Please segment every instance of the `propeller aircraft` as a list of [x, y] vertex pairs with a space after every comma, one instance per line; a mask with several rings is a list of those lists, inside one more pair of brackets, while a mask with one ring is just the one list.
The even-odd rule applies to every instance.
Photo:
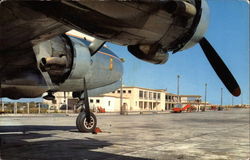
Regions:
[[[199, 43], [204, 53], [215, 71], [230, 93], [235, 96], [239, 96], [241, 92], [240, 88], [234, 77], [218, 54], [209, 42], [204, 36], [208, 26], [209, 10], [206, 0], [176, 0], [154, 1], [138, 1], [134, 2], [130, 1], [103, 2], [81, 1], [63, 1], [20, 1], [16, 2], [10, 1], [4, 1], [0, 2], [1, 25], [0, 34], [0, 97], [5, 97], [13, 99], [38, 97], [42, 96], [46, 99], [54, 99], [53, 93], [60, 91], [69, 91], [73, 92], [73, 97], [79, 97], [79, 105], [83, 103], [81, 111], [76, 121], [76, 125], [80, 132], [89, 131], [94, 131], [96, 124], [96, 119], [93, 113], [90, 112], [88, 98], [89, 95], [93, 96], [115, 90], [121, 85], [120, 80], [123, 71], [122, 66], [122, 61], [103, 44], [107, 41], [128, 47], [128, 51], [136, 57], [145, 61], [156, 64], [162, 64], [167, 62], [169, 53], [175, 53], [179, 51], [187, 49]], [[73, 29], [96, 38], [90, 42], [86, 37], [78, 37], [69, 33], [70, 29]]]

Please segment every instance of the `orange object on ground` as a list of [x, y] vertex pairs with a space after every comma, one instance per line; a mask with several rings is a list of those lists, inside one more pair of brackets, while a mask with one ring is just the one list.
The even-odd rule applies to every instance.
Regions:
[[106, 108], [98, 107], [98, 112], [101, 113], [105, 113], [106, 112], [105, 109]]
[[186, 106], [182, 108], [182, 112], [183, 111], [189, 108], [190, 107], [192, 106], [189, 104], [187, 105]]
[[172, 108], [172, 112], [175, 113], [181, 113], [182, 112], [181, 108]]
[[96, 127], [92, 133], [95, 134], [102, 132], [102, 130], [98, 127]]
[[177, 108], [179, 107], [172, 108], [172, 112], [175, 113], [181, 113], [181, 112], [186, 110], [192, 106], [189, 104], [186, 105], [186, 106], [182, 108]]

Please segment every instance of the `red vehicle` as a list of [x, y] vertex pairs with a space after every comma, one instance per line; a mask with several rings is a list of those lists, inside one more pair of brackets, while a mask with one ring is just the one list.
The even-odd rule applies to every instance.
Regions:
[[98, 113], [105, 113], [105, 111], [106, 113], [105, 108], [100, 107], [96, 108], [98, 109]]
[[181, 104], [177, 104], [176, 107], [172, 108], [172, 113], [181, 113], [181, 112], [186, 110], [191, 107], [191, 106], [192, 105], [188, 104], [184, 107], [182, 109], [182, 105]]

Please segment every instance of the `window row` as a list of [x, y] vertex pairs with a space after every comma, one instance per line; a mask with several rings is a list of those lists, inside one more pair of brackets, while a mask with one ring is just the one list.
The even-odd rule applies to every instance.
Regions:
[[139, 101], [139, 108], [142, 109], [155, 109], [156, 108], [158, 104], [155, 102], [147, 102]]
[[170, 96], [166, 95], [165, 98], [167, 100], [174, 100], [181, 99], [181, 97], [175, 96]]
[[157, 99], [160, 100], [161, 96], [161, 95], [162, 94], [148, 91], [139, 91], [139, 98], [144, 99], [155, 99], [153, 100]]
[[[123, 90], [123, 93], [126, 94], [126, 93], [131, 94], [133, 92], [130, 90]], [[121, 93], [121, 91], [119, 90], [115, 91], [111, 92], [113, 93]]]
[[[94, 100], [92, 99], [90, 99], [90, 103], [94, 103]], [[96, 99], [96, 103], [100, 103], [100, 100], [98, 99]]]

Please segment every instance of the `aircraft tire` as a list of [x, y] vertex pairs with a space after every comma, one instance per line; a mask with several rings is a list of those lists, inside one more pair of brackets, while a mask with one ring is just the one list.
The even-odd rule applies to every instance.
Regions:
[[80, 112], [76, 120], [76, 126], [80, 133], [81, 132], [93, 132], [95, 129], [97, 124], [97, 120], [95, 115], [91, 112], [90, 115], [91, 122], [89, 124], [86, 120], [86, 113], [84, 112]]

